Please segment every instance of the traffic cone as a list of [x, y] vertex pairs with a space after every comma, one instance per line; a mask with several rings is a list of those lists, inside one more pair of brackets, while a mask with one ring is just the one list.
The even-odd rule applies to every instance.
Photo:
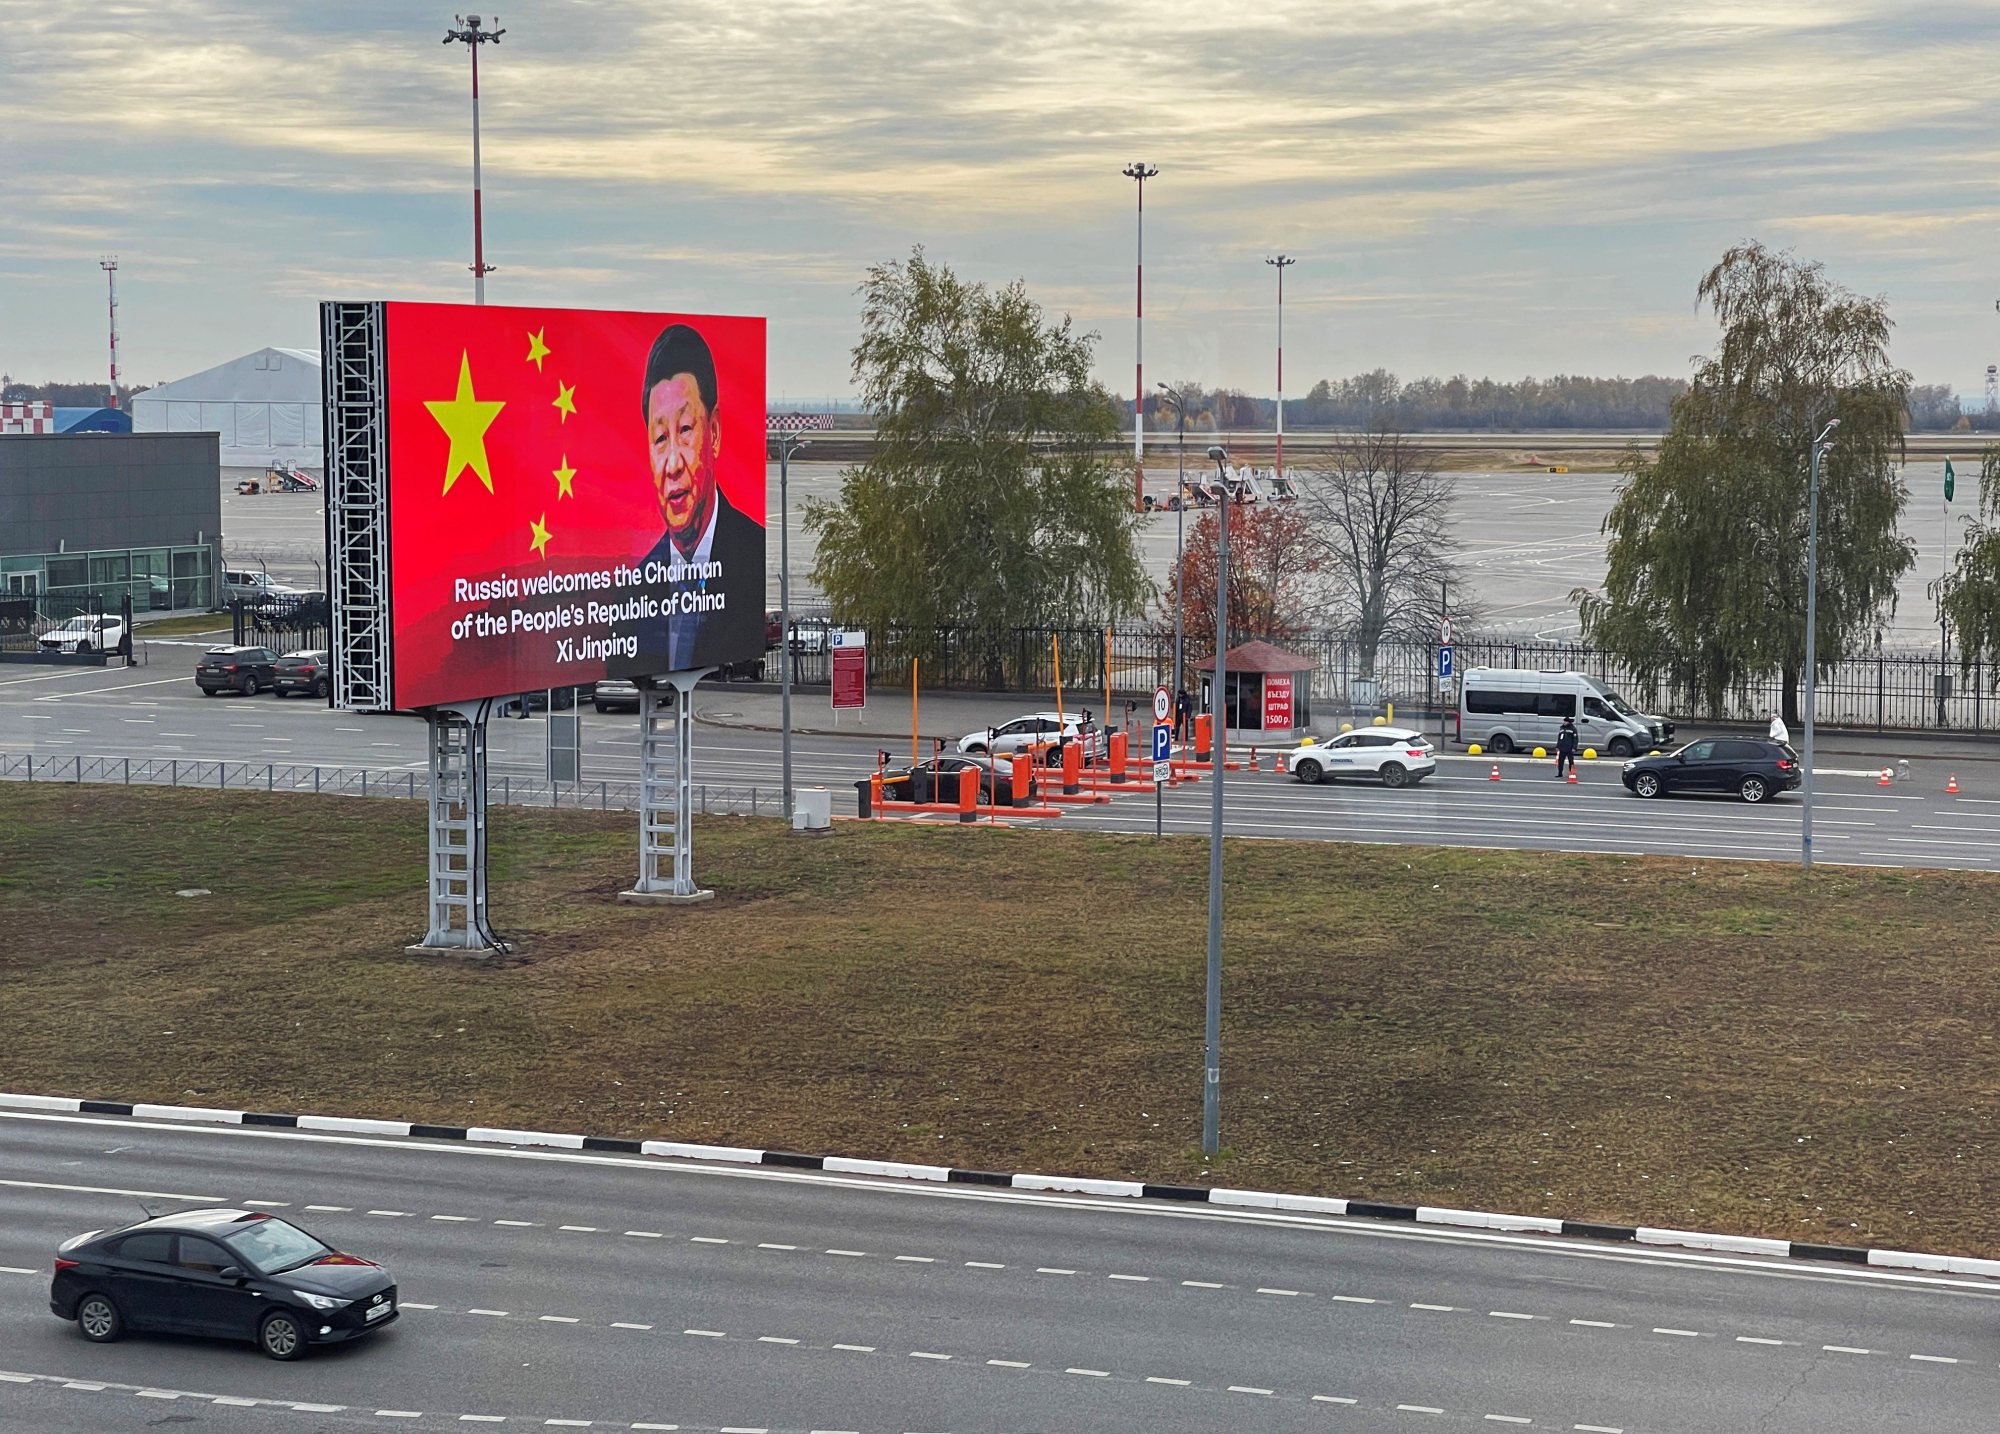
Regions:
[[1960, 791], [1955, 777], [1955, 773], [1951, 773], [1945, 790], [1947, 794], [1956, 795]]
[[1492, 764], [1488, 781], [1497, 782], [1501, 780], [1500, 770], [1497, 761]]
[[1575, 768], [1571, 767], [1568, 772], [1567, 779], [1567, 784], [1578, 784], [1578, 779]]
[[1887, 787], [1892, 785], [1891, 769], [1884, 767], [1881, 771], [1876, 785], [1879, 787]]
[[1259, 767], [1257, 753], [1257, 749], [1253, 746], [1251, 749], [1251, 754], [1247, 769], [1251, 771], [1258, 771]]
[[1287, 760], [1284, 754], [1280, 753], [1276, 758], [1274, 767], [1274, 771], [1279, 774], [1284, 774], [1288, 772]]

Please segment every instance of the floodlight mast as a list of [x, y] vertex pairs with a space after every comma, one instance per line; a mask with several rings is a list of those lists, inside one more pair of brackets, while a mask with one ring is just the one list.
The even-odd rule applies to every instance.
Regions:
[[[473, 164], [473, 206], [474, 262], [471, 268], [475, 278], [475, 304], [484, 305], [484, 276], [496, 270], [483, 260], [483, 228], [477, 55], [480, 44], [499, 42], [505, 29], [481, 29], [482, 17], [474, 13], [455, 17], [456, 28], [447, 31], [442, 44], [465, 43], [471, 52]], [[497, 15], [491, 19], [497, 25]]]
[[1137, 223], [1135, 277], [1135, 376], [1134, 421], [1135, 511], [1144, 511], [1144, 409], [1146, 397], [1143, 380], [1143, 195], [1146, 180], [1158, 176], [1159, 169], [1142, 161], [1135, 161], [1122, 168], [1121, 173], [1137, 182]]
[[119, 379], [116, 277], [118, 266], [117, 255], [100, 258], [100, 268], [107, 274], [108, 290], [109, 349], [110, 354], [109, 383], [107, 406], [115, 411], [120, 407]]

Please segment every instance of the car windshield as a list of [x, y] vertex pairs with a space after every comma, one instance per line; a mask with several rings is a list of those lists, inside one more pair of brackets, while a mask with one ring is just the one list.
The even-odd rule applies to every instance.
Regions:
[[230, 1249], [260, 1274], [269, 1275], [300, 1266], [335, 1252], [330, 1248], [296, 1227], [276, 1218], [266, 1218], [234, 1227], [223, 1239]]

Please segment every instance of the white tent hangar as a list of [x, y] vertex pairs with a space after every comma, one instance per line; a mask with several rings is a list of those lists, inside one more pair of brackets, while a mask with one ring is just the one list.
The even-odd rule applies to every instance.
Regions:
[[220, 436], [220, 462], [225, 466], [261, 466], [272, 463], [319, 466], [323, 461], [322, 359], [318, 351], [267, 347], [223, 364], [135, 395], [131, 405], [135, 433], [217, 432]]

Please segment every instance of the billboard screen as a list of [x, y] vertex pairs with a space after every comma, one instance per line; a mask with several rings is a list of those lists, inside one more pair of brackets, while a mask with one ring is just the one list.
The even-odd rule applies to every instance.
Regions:
[[387, 443], [388, 553], [394, 704], [408, 708], [756, 659], [763, 653], [765, 582], [765, 322], [759, 318], [388, 302], [381, 306]]

